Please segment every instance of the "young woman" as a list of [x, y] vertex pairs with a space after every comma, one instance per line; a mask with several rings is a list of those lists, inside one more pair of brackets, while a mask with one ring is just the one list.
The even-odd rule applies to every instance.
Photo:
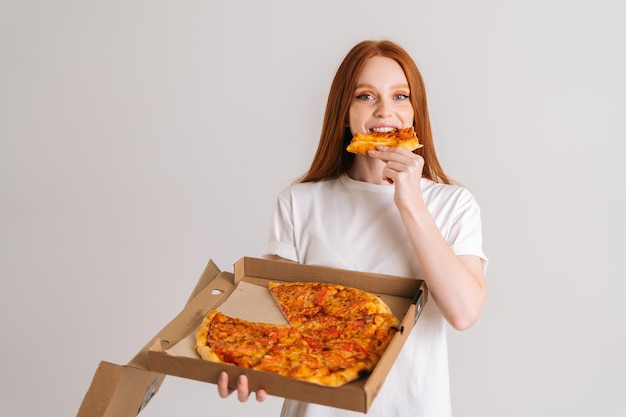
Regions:
[[[438, 162], [431, 133], [424, 83], [415, 63], [404, 49], [391, 41], [364, 41], [353, 47], [340, 66], [331, 86], [318, 149], [308, 173], [279, 195], [270, 234], [268, 256], [296, 262], [424, 279], [429, 289], [430, 299], [392, 368], [383, 387], [372, 404], [367, 416], [450, 416], [446, 322], [459, 331], [468, 328], [478, 319], [486, 294], [484, 276], [487, 260], [483, 252], [480, 210], [473, 196], [466, 188], [452, 183]], [[354, 155], [345, 150], [354, 133], [379, 132], [414, 126], [423, 147], [413, 152], [400, 148], [379, 147], [365, 155]], [[286, 399], [281, 416], [358, 416], [364, 414]], [[238, 380], [238, 399], [245, 402], [250, 394], [245, 376]], [[223, 373], [218, 384], [218, 392], [222, 398], [230, 394], [227, 375]], [[255, 395], [261, 402], [267, 393], [260, 389]]]

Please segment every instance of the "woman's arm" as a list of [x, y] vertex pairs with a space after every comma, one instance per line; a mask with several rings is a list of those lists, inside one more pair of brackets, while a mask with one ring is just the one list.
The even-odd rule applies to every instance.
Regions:
[[479, 257], [472, 255], [455, 255], [443, 238], [430, 213], [411, 208], [403, 207], [399, 210], [411, 244], [422, 270], [423, 276], [430, 293], [448, 322], [457, 330], [463, 330], [472, 326], [478, 318], [486, 297], [486, 289], [482, 262]]
[[370, 156], [381, 160], [386, 163], [382, 173], [383, 179], [393, 184], [395, 188], [394, 199], [415, 255], [421, 267], [424, 279], [432, 296], [446, 319], [455, 329], [462, 330], [471, 327], [478, 318], [486, 297], [486, 289], [482, 262], [479, 257], [471, 255], [456, 255], [444, 239], [432, 216], [424, 203], [420, 185], [424, 161], [422, 157], [400, 148], [379, 148], [379, 150], [369, 152]]

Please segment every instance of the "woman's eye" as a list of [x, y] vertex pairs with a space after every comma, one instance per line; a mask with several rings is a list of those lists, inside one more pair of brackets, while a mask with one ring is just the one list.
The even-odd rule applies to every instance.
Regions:
[[369, 100], [373, 99], [373, 96], [371, 94], [367, 93], [363, 93], [356, 96], [356, 98], [360, 100]]
[[404, 100], [409, 98], [409, 95], [407, 94], [396, 94], [395, 97], [396, 100]]

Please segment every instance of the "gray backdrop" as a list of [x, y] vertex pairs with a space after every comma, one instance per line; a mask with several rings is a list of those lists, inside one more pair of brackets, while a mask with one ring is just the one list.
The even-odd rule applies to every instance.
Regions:
[[[619, 1], [384, 1], [149, 1], [0, 1], [0, 310], [0, 416], [74, 416], [100, 360], [124, 364], [181, 309], [209, 258], [225, 271], [241, 256], [259, 256], [263, 250], [276, 194], [307, 168], [315, 151], [330, 79], [347, 50], [360, 39], [387, 37], [404, 45], [414, 56], [426, 79], [436, 145], [445, 170], [473, 190], [483, 209], [485, 248], [491, 260], [488, 272], [488, 299], [480, 322], [466, 332], [451, 332], [451, 373], [455, 416], [625, 416], [622, 390], [626, 386], [624, 280], [622, 268], [625, 198], [623, 154], [626, 66], [623, 41], [626, 35]], [[272, 397], [263, 405], [218, 399], [213, 385], [169, 377], [141, 416], [277, 415], [282, 400]]]

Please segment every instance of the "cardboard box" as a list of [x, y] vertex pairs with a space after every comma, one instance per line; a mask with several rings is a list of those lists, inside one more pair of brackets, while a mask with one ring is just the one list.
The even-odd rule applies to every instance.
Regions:
[[[125, 366], [101, 362], [76, 417], [125, 417], [136, 416], [158, 390], [165, 376], [170, 375], [216, 384], [219, 373], [224, 370], [228, 372], [232, 384], [241, 373], [247, 375], [251, 389], [265, 388], [270, 395], [327, 405], [357, 411], [366, 412], [385, 380], [386, 376], [427, 300], [427, 291], [423, 281], [394, 276], [350, 271], [325, 267], [245, 257], [236, 262], [233, 273], [221, 271], [210, 261], [183, 310], [169, 323]], [[313, 281], [340, 284], [355, 287], [380, 295], [401, 321], [401, 330], [395, 335], [385, 353], [370, 375], [339, 387], [327, 387], [270, 373], [203, 361], [194, 351], [195, 331], [208, 312], [218, 307], [226, 314], [250, 320], [272, 322], [279, 319], [280, 313], [276, 306], [259, 302], [267, 291], [268, 281]]]
[[[216, 384], [219, 373], [224, 370], [228, 373], [233, 384], [241, 373], [247, 375], [251, 389], [264, 388], [272, 395], [357, 411], [366, 412], [382, 385], [389, 370], [426, 302], [425, 286], [422, 281], [393, 276], [358, 272], [315, 266], [253, 258], [242, 258], [235, 265], [235, 272], [230, 281], [226, 281], [227, 276], [208, 285], [183, 311], [171, 324], [171, 333], [164, 334], [154, 342], [149, 351], [149, 369], [152, 371]], [[267, 287], [269, 281], [312, 281], [332, 283], [355, 287], [381, 296], [401, 321], [401, 331], [395, 335], [384, 355], [370, 375], [339, 387], [328, 387], [270, 373], [203, 361], [193, 350], [196, 329], [209, 311], [219, 306], [228, 308], [225, 314], [238, 316], [245, 319], [273, 323], [271, 311], [265, 316], [271, 305], [262, 303], [262, 296], [255, 288], [268, 294]], [[241, 294], [236, 293], [234, 288], [240, 288]]]

